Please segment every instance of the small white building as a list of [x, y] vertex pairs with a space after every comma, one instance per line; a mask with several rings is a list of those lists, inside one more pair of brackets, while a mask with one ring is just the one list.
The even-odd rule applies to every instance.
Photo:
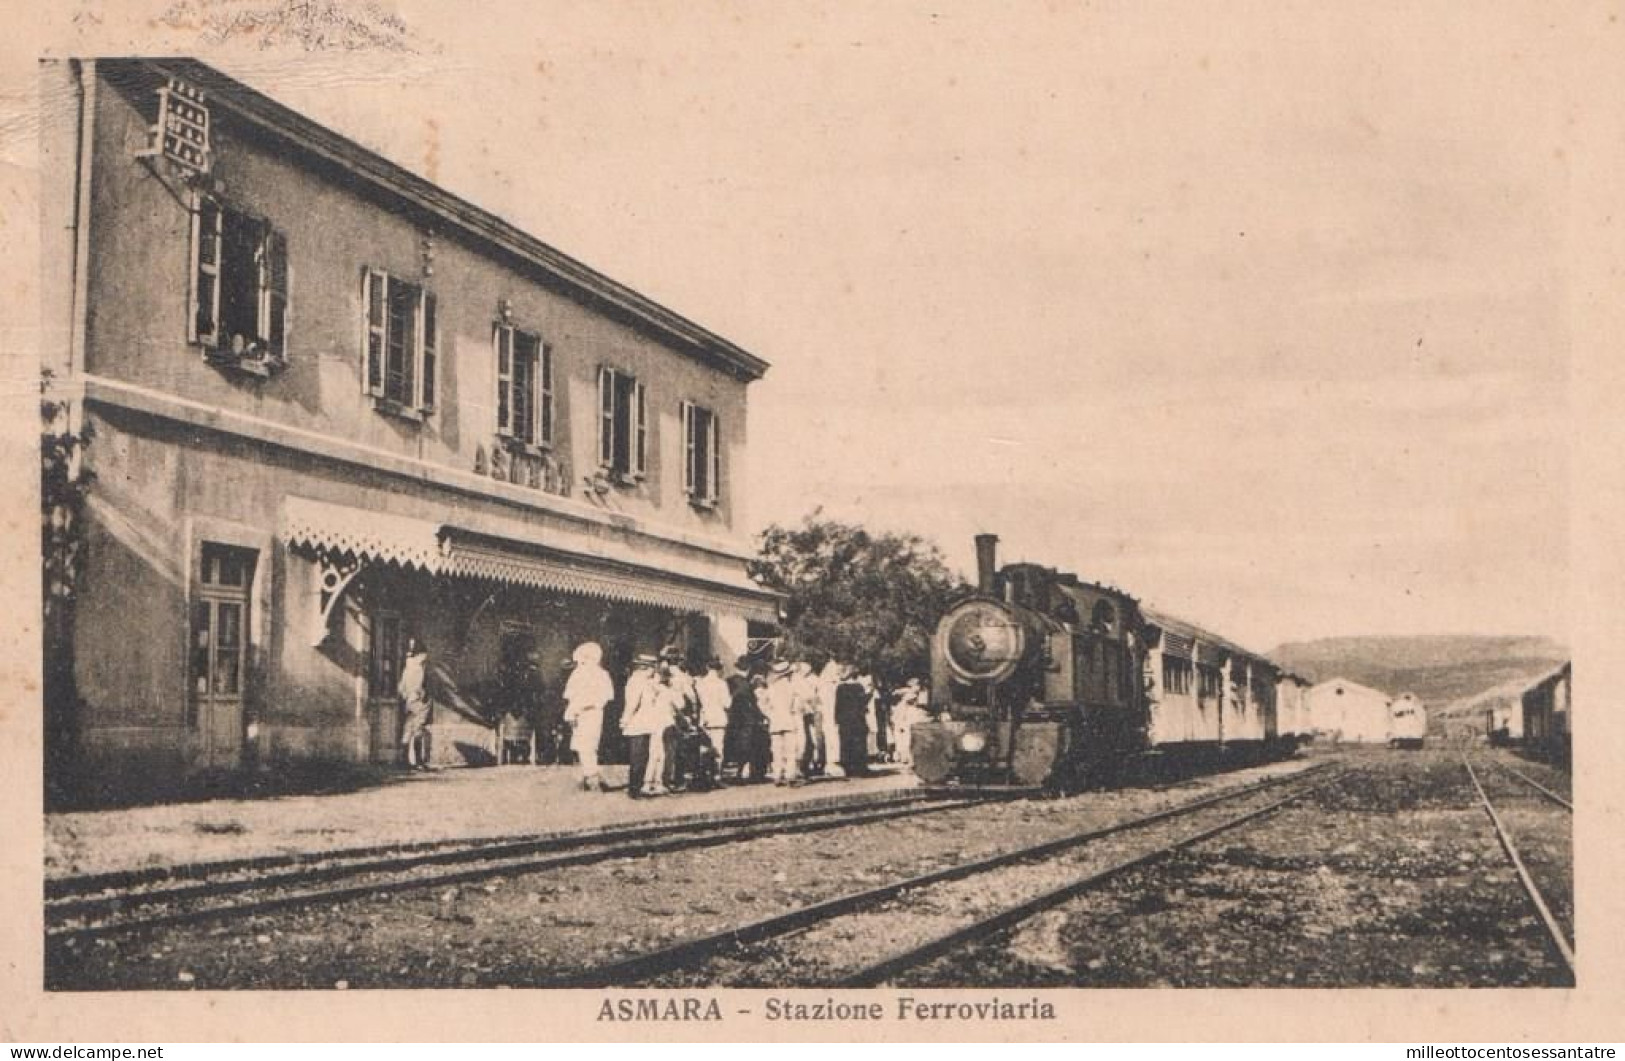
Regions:
[[1320, 739], [1345, 742], [1387, 742], [1390, 732], [1390, 697], [1383, 692], [1340, 678], [1335, 678], [1312, 687], [1306, 695], [1314, 731]]

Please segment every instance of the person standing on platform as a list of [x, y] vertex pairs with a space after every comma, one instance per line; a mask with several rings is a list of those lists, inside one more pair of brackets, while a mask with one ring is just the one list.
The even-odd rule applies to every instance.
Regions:
[[684, 709], [685, 699], [672, 685], [675, 668], [667, 664], [657, 663], [651, 680], [645, 690], [644, 701], [650, 715], [650, 745], [648, 771], [643, 794], [647, 797], [662, 796], [674, 790], [662, 781], [669, 776], [669, 761], [677, 752], [681, 724], [679, 716]]
[[816, 675], [816, 684], [819, 728], [825, 771], [829, 773], [829, 759], [839, 760], [839, 731], [835, 714], [835, 692], [845, 672], [845, 665], [832, 657]]
[[[623, 710], [620, 723], [621, 731], [629, 740], [629, 776], [627, 794], [634, 799], [642, 797], [651, 755], [651, 734], [662, 732], [655, 728], [657, 710], [650, 695], [651, 688], [655, 683], [654, 669], [658, 661], [654, 656], [640, 654], [633, 659], [631, 675], [627, 679], [623, 693]], [[653, 780], [658, 783], [658, 774]]]
[[614, 697], [613, 683], [608, 673], [602, 666], [602, 648], [594, 642], [587, 642], [577, 646], [572, 655], [573, 668], [564, 690], [564, 723], [571, 727], [571, 745], [581, 764], [581, 789], [607, 791], [607, 787], [600, 775], [598, 752], [602, 730], [604, 709]]
[[885, 714], [882, 699], [878, 694], [872, 674], [868, 672], [858, 674], [857, 681], [864, 691], [866, 699], [866, 723], [868, 731], [867, 747], [868, 757], [871, 762], [885, 762], [888, 743]]
[[768, 780], [772, 766], [771, 736], [762, 707], [767, 681], [766, 676], [755, 674], [738, 683], [730, 704], [727, 737], [727, 757], [738, 765], [738, 776], [742, 781], [757, 782]]
[[731, 697], [728, 684], [722, 676], [723, 665], [720, 659], [714, 657], [708, 661], [705, 674], [696, 682], [696, 690], [699, 701], [701, 724], [718, 758], [717, 774], [719, 782], [729, 761], [725, 753], [727, 749], [727, 735]]
[[804, 778], [822, 776], [827, 766], [827, 751], [819, 708], [818, 680], [811, 663], [803, 660], [792, 665], [789, 679], [796, 703], [796, 711], [801, 716], [803, 729], [798, 756], [799, 771]]
[[661, 780], [668, 791], [675, 791], [685, 787], [693, 771], [689, 746], [693, 742], [684, 740], [685, 735], [698, 729], [699, 723], [699, 702], [695, 681], [683, 665], [683, 654], [675, 644], [662, 648], [660, 670], [673, 694], [674, 706], [673, 724], [666, 737], [664, 763]]
[[782, 661], [772, 666], [765, 689], [761, 690], [762, 708], [767, 720], [771, 743], [773, 772], [775, 785], [800, 784], [799, 766], [802, 739], [806, 721], [789, 664]]
[[869, 695], [857, 680], [852, 667], [842, 667], [842, 679], [834, 688], [834, 706], [833, 713], [838, 733], [841, 769], [846, 777], [868, 776], [868, 727], [867, 720]]
[[429, 658], [426, 644], [414, 636], [409, 640], [405, 660], [397, 689], [405, 710], [401, 739], [408, 767], [417, 770], [428, 770], [427, 730], [431, 717], [431, 704], [428, 696], [427, 675]]
[[893, 743], [895, 761], [905, 765], [912, 765], [912, 750], [911, 735], [913, 726], [924, 719], [924, 712], [920, 705], [920, 699], [923, 692], [919, 678], [910, 678], [896, 695], [892, 710]]

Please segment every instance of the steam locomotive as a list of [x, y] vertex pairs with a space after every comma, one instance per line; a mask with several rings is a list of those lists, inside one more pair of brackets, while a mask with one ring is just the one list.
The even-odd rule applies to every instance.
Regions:
[[978, 592], [951, 607], [938, 622], [932, 645], [932, 702], [942, 714], [912, 730], [912, 757], [916, 774], [927, 784], [1077, 788], [1116, 782], [1127, 768], [1163, 759], [1258, 758], [1291, 752], [1309, 734], [1305, 681], [1222, 637], [1142, 605], [1129, 593], [1035, 564], [996, 565], [996, 535], [977, 536]]

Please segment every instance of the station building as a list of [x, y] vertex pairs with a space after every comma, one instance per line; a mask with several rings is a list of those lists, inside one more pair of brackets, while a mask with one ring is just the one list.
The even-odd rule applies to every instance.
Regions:
[[401, 720], [395, 690], [408, 637], [426, 640], [441, 687], [433, 743], [440, 761], [485, 761], [492, 749], [491, 706], [527, 655], [539, 651], [547, 681], [558, 682], [573, 643], [600, 640], [612, 673], [621, 674], [632, 655], [676, 643], [694, 657], [743, 653], [748, 622], [776, 620], [778, 600], [749, 579], [743, 526], [747, 391], [767, 362], [480, 209], [207, 66], [190, 60], [51, 61], [43, 65], [45, 364], [90, 476], [76, 606], [66, 636], [46, 650], [71, 656], [77, 754], [94, 771], [191, 771], [293, 760], [395, 761]]

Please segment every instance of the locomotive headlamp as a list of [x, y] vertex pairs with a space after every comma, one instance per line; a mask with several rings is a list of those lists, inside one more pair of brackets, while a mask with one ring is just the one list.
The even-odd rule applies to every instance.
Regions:
[[961, 735], [958, 742], [961, 750], [972, 754], [979, 753], [985, 749], [987, 744], [987, 739], [984, 734], [976, 732], [968, 732]]

